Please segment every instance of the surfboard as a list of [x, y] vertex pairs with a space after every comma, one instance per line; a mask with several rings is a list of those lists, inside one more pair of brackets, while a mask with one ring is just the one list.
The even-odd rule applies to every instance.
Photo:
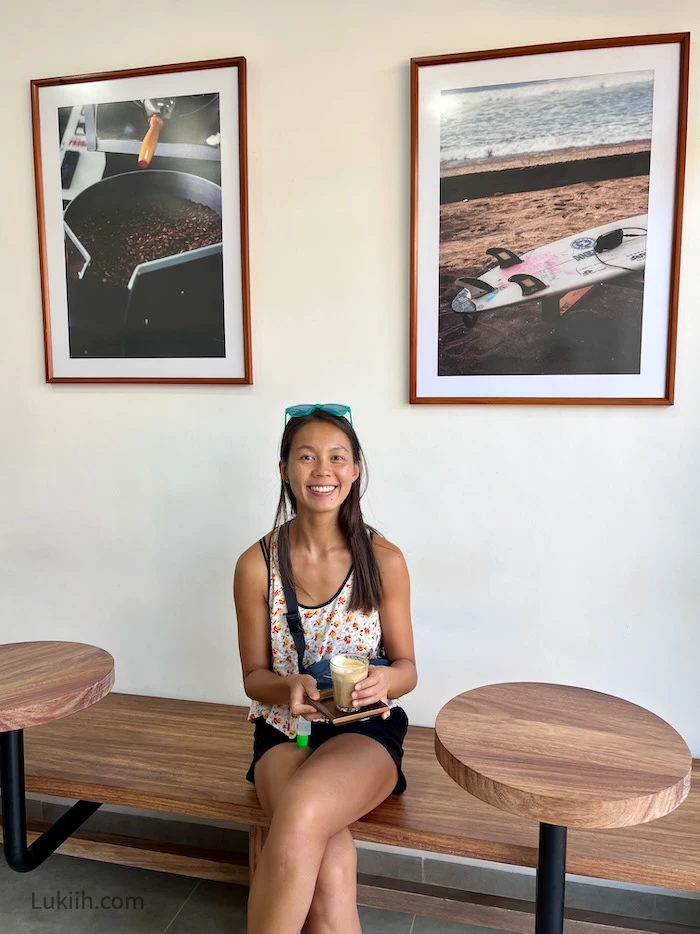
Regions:
[[461, 277], [455, 284], [459, 289], [451, 304], [453, 311], [467, 315], [560, 295], [644, 269], [646, 257], [647, 214], [643, 214], [596, 227], [526, 252], [521, 256], [506, 247], [492, 247], [486, 251], [498, 264], [476, 277]]

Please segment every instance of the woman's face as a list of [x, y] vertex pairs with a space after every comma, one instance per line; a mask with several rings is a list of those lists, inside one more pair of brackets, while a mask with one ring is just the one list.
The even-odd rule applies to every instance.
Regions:
[[353, 482], [359, 478], [360, 465], [354, 461], [350, 439], [342, 430], [327, 422], [311, 421], [299, 430], [294, 437], [287, 462], [280, 462], [280, 473], [290, 484], [297, 501], [297, 513], [306, 509], [315, 513], [338, 510], [349, 493]]

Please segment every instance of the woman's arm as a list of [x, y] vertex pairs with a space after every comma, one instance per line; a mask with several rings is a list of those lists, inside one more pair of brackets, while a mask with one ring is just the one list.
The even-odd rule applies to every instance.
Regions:
[[311, 676], [296, 674], [284, 677], [271, 671], [270, 619], [268, 601], [268, 570], [260, 547], [258, 542], [241, 555], [237, 563], [234, 576], [234, 596], [238, 625], [238, 639], [246, 696], [265, 704], [291, 704], [293, 715], [303, 714], [309, 719], [317, 719], [320, 715], [313, 706], [303, 703], [305, 692], [317, 700], [319, 696], [315, 681]]
[[386, 539], [375, 537], [374, 548], [382, 579], [383, 597], [379, 609], [384, 648], [387, 659], [391, 662], [390, 666], [370, 666], [368, 678], [358, 686], [353, 695], [360, 706], [366, 706], [382, 699], [401, 697], [413, 690], [417, 682], [417, 676], [410, 608], [410, 584], [408, 571], [404, 557], [400, 550]]

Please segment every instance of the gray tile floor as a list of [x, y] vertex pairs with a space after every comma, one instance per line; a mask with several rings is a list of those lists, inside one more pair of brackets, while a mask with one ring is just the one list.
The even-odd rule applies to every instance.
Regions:
[[[124, 934], [245, 934], [247, 888], [55, 855], [33, 872], [21, 875], [10, 870], [0, 855], [0, 931], [5, 934]], [[534, 897], [534, 875], [516, 874], [436, 860], [361, 849], [360, 856], [361, 871], [501, 895], [530, 899]], [[700, 932], [700, 899], [617, 889], [570, 881], [567, 887], [567, 902], [570, 906], [689, 925], [688, 932]], [[398, 913], [360, 908], [363, 934], [499, 934], [490, 930]]]
[[[247, 888], [54, 855], [34, 871], [26, 874], [16, 874], [0, 858], [0, 907], [3, 934], [118, 934], [235, 934], [245, 932]], [[446, 924], [419, 919], [409, 915], [362, 908], [360, 912], [364, 934], [447, 934]], [[448, 927], [450, 934], [466, 934], [477, 929], [457, 925]]]

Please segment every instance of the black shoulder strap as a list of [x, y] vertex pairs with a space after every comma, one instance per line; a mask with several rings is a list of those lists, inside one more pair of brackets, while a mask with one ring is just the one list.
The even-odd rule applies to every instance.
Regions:
[[300, 673], [303, 673], [304, 669], [303, 661], [305, 649], [305, 639], [299, 611], [298, 603], [294, 589], [287, 583], [282, 581], [287, 611], [286, 615], [288, 626], [294, 642], [298, 659], [298, 668]]
[[[284, 593], [286, 606], [286, 616], [289, 630], [295, 645], [298, 661], [298, 667], [299, 673], [304, 673], [304, 667], [303, 662], [305, 650], [305, 639], [296, 594], [293, 587], [282, 579], [282, 585]], [[278, 544], [279, 542], [279, 537], [288, 534], [289, 523], [285, 523], [280, 529], [278, 535]]]
[[[305, 641], [295, 590], [283, 581], [282, 583], [287, 610], [286, 616], [289, 628], [297, 651], [299, 672], [303, 673], [303, 660], [305, 649]], [[268, 568], [268, 586], [271, 572], [271, 556], [269, 547], [265, 537], [258, 540]]]

